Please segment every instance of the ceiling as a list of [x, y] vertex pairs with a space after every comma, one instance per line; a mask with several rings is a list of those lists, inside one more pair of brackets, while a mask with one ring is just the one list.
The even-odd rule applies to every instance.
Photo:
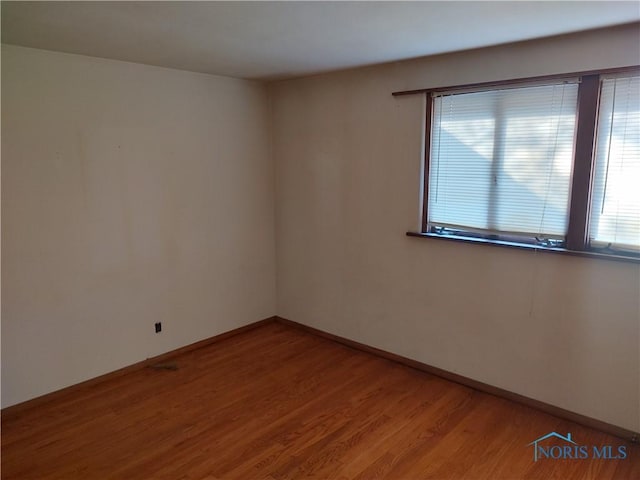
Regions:
[[2, 42], [6, 43], [236, 77], [263, 79], [283, 78], [474, 48], [632, 22], [640, 20], [640, 3], [635, 1], [431, 2], [57, 2], [8, 2], [2, 1]]

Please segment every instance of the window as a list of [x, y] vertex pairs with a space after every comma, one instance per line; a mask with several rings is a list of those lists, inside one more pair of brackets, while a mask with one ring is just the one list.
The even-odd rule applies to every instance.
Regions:
[[597, 136], [590, 222], [590, 244], [595, 247], [615, 248], [636, 251], [640, 249], [640, 76], [630, 77], [606, 78], [602, 80]]
[[526, 244], [538, 247], [593, 252], [622, 256], [640, 256], [640, 74], [637, 69], [611, 75], [599, 74], [576, 75], [473, 87], [458, 87], [427, 91], [427, 131], [423, 233], [438, 236]]

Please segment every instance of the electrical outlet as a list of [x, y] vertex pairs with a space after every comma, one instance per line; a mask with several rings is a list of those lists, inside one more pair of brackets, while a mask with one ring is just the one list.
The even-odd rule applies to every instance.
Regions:
[[155, 325], [155, 333], [160, 333], [162, 329], [162, 325], [161, 322], [156, 322]]

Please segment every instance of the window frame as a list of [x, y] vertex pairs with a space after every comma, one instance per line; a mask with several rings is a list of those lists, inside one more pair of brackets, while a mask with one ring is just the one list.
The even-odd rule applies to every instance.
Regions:
[[[640, 263], [640, 252], [593, 247], [589, 243], [589, 225], [598, 118], [601, 83], [602, 77], [618, 74], [640, 75], [640, 66], [631, 66], [604, 70], [566, 73], [562, 74], [522, 78], [493, 82], [488, 82], [397, 92], [393, 92], [394, 96], [422, 93], [426, 95], [425, 121], [424, 162], [422, 172], [422, 211], [420, 232], [407, 232], [408, 235], [451, 240], [539, 250], [602, 258], [609, 258]], [[576, 129], [574, 138], [573, 163], [570, 184], [568, 212], [568, 226], [566, 239], [562, 247], [541, 245], [525, 238], [515, 238], [509, 235], [463, 234], [450, 235], [436, 232], [434, 227], [429, 227], [429, 175], [433, 120], [433, 94], [445, 92], [476, 92], [509, 87], [524, 87], [541, 82], [559, 82], [577, 79], [579, 83], [576, 110]]]

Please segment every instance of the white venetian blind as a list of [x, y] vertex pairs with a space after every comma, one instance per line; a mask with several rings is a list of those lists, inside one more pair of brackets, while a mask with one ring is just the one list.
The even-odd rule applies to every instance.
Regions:
[[625, 249], [640, 250], [640, 76], [622, 78], [607, 78], [602, 81], [597, 137], [591, 211], [590, 236], [592, 245], [599, 246], [610, 245]]
[[564, 238], [567, 230], [578, 83], [563, 82], [551, 85], [539, 85], [468, 93], [434, 94], [429, 176], [428, 205], [429, 225], [484, 233], [511, 234], [531, 237]]

